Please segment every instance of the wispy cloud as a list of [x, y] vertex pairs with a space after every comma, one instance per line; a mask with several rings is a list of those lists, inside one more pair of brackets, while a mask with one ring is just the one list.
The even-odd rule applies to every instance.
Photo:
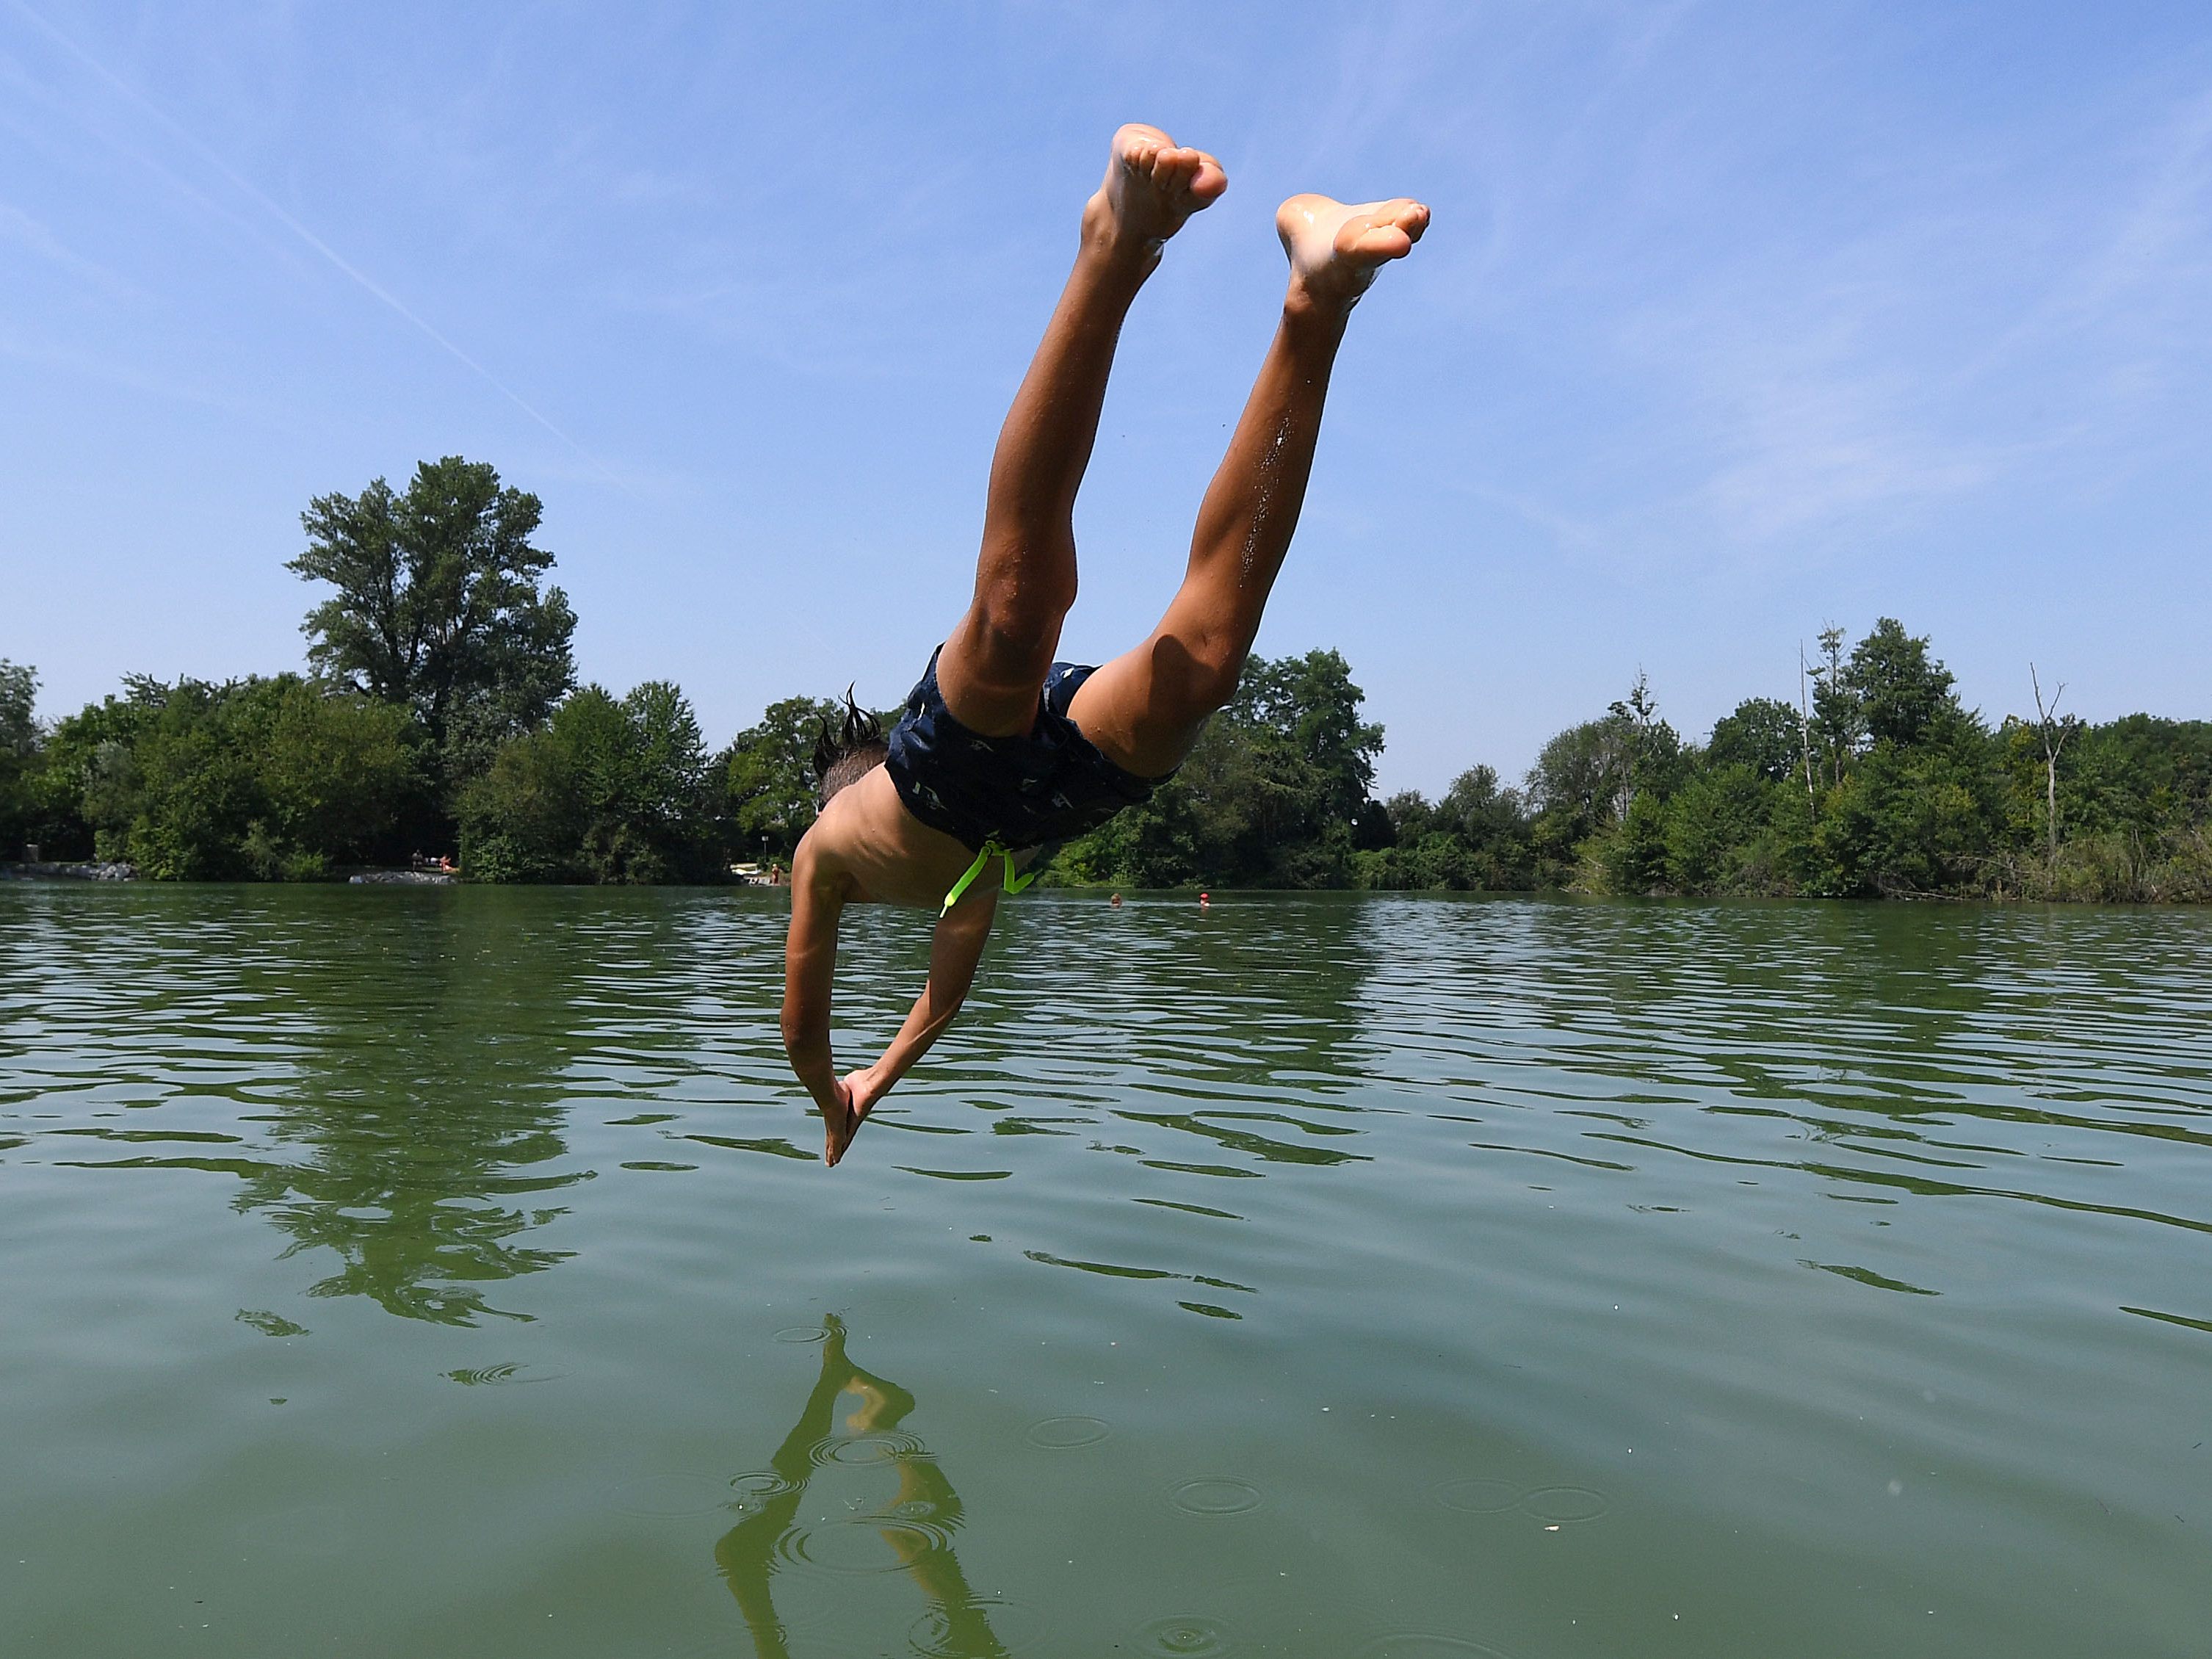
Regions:
[[1790, 557], [1853, 533], [1900, 530], [1926, 509], [1981, 496], [2034, 471], [2047, 487], [2056, 469], [2093, 491], [2168, 445], [2191, 441], [2191, 422], [2159, 419], [2179, 398], [2199, 397], [2208, 353], [2203, 320], [2212, 301], [2212, 93], [2196, 91], [2175, 103], [2131, 111], [2130, 138], [2061, 175], [2016, 132], [2008, 151], [1929, 161], [1910, 179], [1870, 197], [1840, 232], [1761, 222], [1749, 211], [1682, 282], [1656, 268], [1613, 283], [1611, 346], [1632, 412], [1613, 441], [1634, 451], [1622, 479], [1571, 467], [1553, 482], [1560, 504], [1538, 507], [1527, 481], [1510, 490], [1522, 514], [1580, 544], [1680, 560]]
[[30, 337], [0, 319], [0, 356], [27, 365], [55, 369], [166, 402], [235, 416], [251, 412], [242, 400], [219, 393], [205, 385], [151, 373], [141, 364], [112, 353], [96, 353]]
[[10, 0], [13, 9], [109, 89], [143, 113], [324, 262], [494, 388], [528, 417], [559, 440], [611, 482], [612, 474], [573, 436], [392, 292], [344, 256], [144, 94], [107, 67], [74, 39], [22, 0]]
[[20, 248], [76, 278], [113, 295], [131, 293], [131, 285], [105, 266], [73, 251], [43, 222], [10, 204], [0, 201], [0, 240]]

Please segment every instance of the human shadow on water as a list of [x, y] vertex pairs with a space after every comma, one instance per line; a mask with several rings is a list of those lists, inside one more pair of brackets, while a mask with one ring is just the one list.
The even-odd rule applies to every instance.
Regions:
[[[947, 1659], [1004, 1659], [1006, 1652], [958, 1562], [951, 1538], [963, 1522], [963, 1505], [949, 1480], [921, 1443], [900, 1427], [917, 1405], [913, 1395], [850, 1359], [842, 1321], [825, 1316], [820, 1371], [801, 1413], [763, 1473], [737, 1476], [737, 1486], [753, 1493], [754, 1508], [715, 1545], [714, 1558], [746, 1623], [758, 1659], [788, 1659], [788, 1633], [773, 1603], [773, 1579], [779, 1565], [807, 1557], [807, 1540], [835, 1528], [873, 1526], [889, 1551], [891, 1567], [909, 1576], [923, 1593], [934, 1628], [926, 1651]], [[895, 1495], [865, 1516], [810, 1529], [798, 1517], [809, 1481], [823, 1467], [855, 1463], [890, 1468], [898, 1478]], [[840, 1432], [833, 1424], [838, 1404], [848, 1395], [859, 1399]]]

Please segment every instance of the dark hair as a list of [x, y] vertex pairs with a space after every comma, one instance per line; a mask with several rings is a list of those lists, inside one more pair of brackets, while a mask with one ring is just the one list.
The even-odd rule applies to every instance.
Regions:
[[825, 805], [837, 793], [887, 759], [888, 747], [879, 717], [860, 708], [848, 685], [842, 725], [833, 727], [832, 716], [821, 720], [811, 763], [817, 781], [817, 807]]

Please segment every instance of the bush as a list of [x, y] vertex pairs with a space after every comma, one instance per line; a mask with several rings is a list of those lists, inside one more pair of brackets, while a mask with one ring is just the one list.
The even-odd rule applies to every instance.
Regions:
[[583, 688], [562, 702], [543, 730], [512, 738], [500, 749], [489, 772], [465, 792], [462, 810], [463, 866], [471, 880], [608, 884], [713, 880], [720, 877], [725, 854], [709, 805], [705, 753], [696, 717], [678, 689], [668, 682], [647, 682], [619, 701], [596, 684]]
[[1680, 892], [1755, 893], [1772, 890], [1774, 857], [1767, 830], [1775, 793], [1788, 787], [1768, 781], [1751, 763], [1737, 760], [1695, 774], [1669, 801], [1662, 830], [1666, 884]]
[[44, 747], [33, 790], [34, 814], [52, 836], [58, 854], [127, 859], [154, 879], [313, 878], [334, 866], [392, 858], [401, 824], [419, 791], [413, 727], [403, 709], [289, 673], [216, 684], [184, 678], [173, 685], [139, 678], [127, 683], [125, 697], [110, 697], [59, 723]]
[[1250, 659], [1232, 703], [1211, 721], [1178, 774], [1142, 804], [1066, 848], [1056, 865], [1058, 878], [1147, 887], [1196, 884], [1304, 888], [1351, 885], [1372, 853], [1360, 848], [1394, 833], [1386, 818], [1369, 811], [1375, 757], [1382, 750], [1382, 728], [1358, 719], [1364, 694], [1352, 680], [1346, 659], [1334, 651], [1313, 651], [1302, 657]]
[[0, 857], [12, 858], [33, 823], [35, 812], [29, 781], [40, 752], [40, 734], [34, 716], [37, 678], [33, 669], [0, 659]]

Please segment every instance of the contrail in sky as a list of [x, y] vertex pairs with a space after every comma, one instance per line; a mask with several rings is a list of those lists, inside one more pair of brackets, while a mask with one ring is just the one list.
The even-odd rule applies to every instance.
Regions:
[[150, 115], [208, 165], [264, 210], [332, 266], [481, 378], [611, 481], [613, 474], [582, 445], [414, 310], [346, 258], [143, 93], [108, 69], [74, 40], [23, 0], [10, 0], [15, 9], [115, 91]]

